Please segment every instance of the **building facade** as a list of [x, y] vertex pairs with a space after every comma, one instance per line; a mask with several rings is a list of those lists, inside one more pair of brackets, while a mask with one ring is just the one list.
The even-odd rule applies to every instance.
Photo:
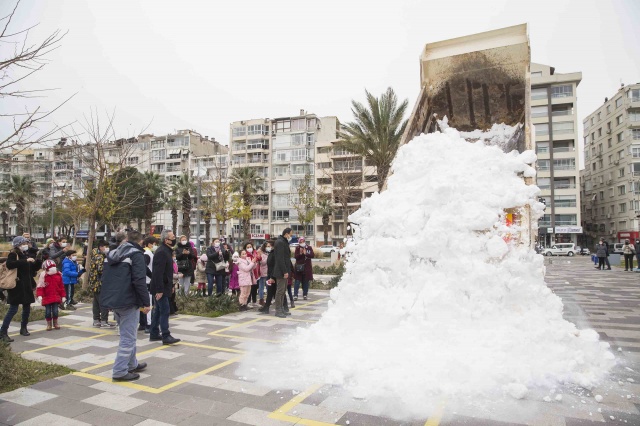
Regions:
[[554, 67], [538, 64], [531, 64], [531, 122], [535, 129], [535, 140], [537, 156], [537, 184], [541, 190], [540, 198], [546, 203], [545, 214], [539, 223], [539, 242], [547, 248], [557, 242], [570, 242], [579, 244], [582, 237], [580, 206], [578, 132], [577, 109], [577, 88], [582, 78], [581, 72], [562, 74], [556, 73]]
[[604, 237], [608, 242], [616, 242], [638, 238], [640, 207], [640, 84], [622, 86], [611, 98], [605, 98], [605, 103], [583, 120], [585, 169], [581, 172], [582, 206], [583, 222], [589, 245], [593, 245], [597, 239]]

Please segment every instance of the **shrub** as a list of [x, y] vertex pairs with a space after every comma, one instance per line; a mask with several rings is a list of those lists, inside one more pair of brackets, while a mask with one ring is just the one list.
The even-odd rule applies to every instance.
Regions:
[[186, 295], [178, 294], [176, 298], [176, 302], [178, 306], [179, 313], [189, 315], [212, 317], [218, 317], [230, 313], [238, 311], [238, 302], [236, 297], [226, 294], [217, 297], [215, 296], [206, 297], [191, 295]]

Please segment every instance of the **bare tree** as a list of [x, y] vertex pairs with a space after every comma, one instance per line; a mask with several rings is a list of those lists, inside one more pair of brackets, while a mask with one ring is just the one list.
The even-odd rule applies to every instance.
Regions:
[[311, 178], [311, 174], [306, 174], [302, 180], [295, 187], [296, 192], [292, 198], [292, 205], [297, 212], [298, 220], [303, 229], [303, 235], [307, 234], [308, 225], [312, 223], [315, 217], [316, 211], [316, 203], [314, 187], [314, 183]]
[[[60, 46], [60, 42], [66, 34], [58, 29], [41, 41], [33, 42], [29, 40], [29, 31], [33, 29], [36, 25], [20, 30], [13, 30], [12, 22], [20, 1], [18, 0], [10, 13], [0, 19], [0, 45], [7, 54], [0, 56], [0, 99], [22, 99], [26, 104], [28, 99], [42, 97], [48, 92], [57, 89], [28, 89], [23, 87], [28, 79], [47, 65], [49, 54]], [[10, 130], [6, 133], [0, 135], [0, 149], [24, 148], [33, 144], [51, 141], [54, 134], [66, 126], [57, 126], [44, 130], [38, 128], [44, 124], [47, 118], [74, 96], [72, 95], [53, 109], [44, 111], [40, 105], [34, 107], [26, 105], [22, 111], [0, 113], [0, 119]]]
[[[363, 161], [361, 157], [353, 157], [344, 159], [334, 159], [331, 168], [323, 169], [323, 175], [325, 179], [331, 179], [332, 187], [332, 197], [335, 207], [332, 213], [336, 216], [341, 216], [343, 221], [343, 232], [346, 237], [349, 233], [347, 229], [349, 225], [348, 217], [355, 209], [362, 199], [362, 191], [361, 187], [363, 180], [362, 173], [363, 165]], [[319, 197], [327, 196], [325, 192], [320, 192]]]

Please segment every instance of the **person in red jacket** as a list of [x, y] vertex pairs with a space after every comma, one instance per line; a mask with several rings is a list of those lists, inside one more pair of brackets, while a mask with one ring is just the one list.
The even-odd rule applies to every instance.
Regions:
[[38, 303], [45, 307], [45, 316], [47, 324], [46, 330], [50, 331], [54, 328], [59, 331], [58, 318], [58, 306], [66, 301], [66, 294], [62, 279], [61, 273], [57, 271], [57, 266], [55, 262], [51, 260], [46, 260], [43, 264], [42, 273], [44, 276], [39, 281], [37, 288]]

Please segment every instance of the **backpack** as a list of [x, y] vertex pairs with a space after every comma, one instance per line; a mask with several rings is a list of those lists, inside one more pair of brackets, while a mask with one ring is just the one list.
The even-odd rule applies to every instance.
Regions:
[[16, 287], [17, 279], [17, 268], [13, 269], [8, 269], [5, 263], [0, 264], [0, 289], [8, 290], [12, 289]]

